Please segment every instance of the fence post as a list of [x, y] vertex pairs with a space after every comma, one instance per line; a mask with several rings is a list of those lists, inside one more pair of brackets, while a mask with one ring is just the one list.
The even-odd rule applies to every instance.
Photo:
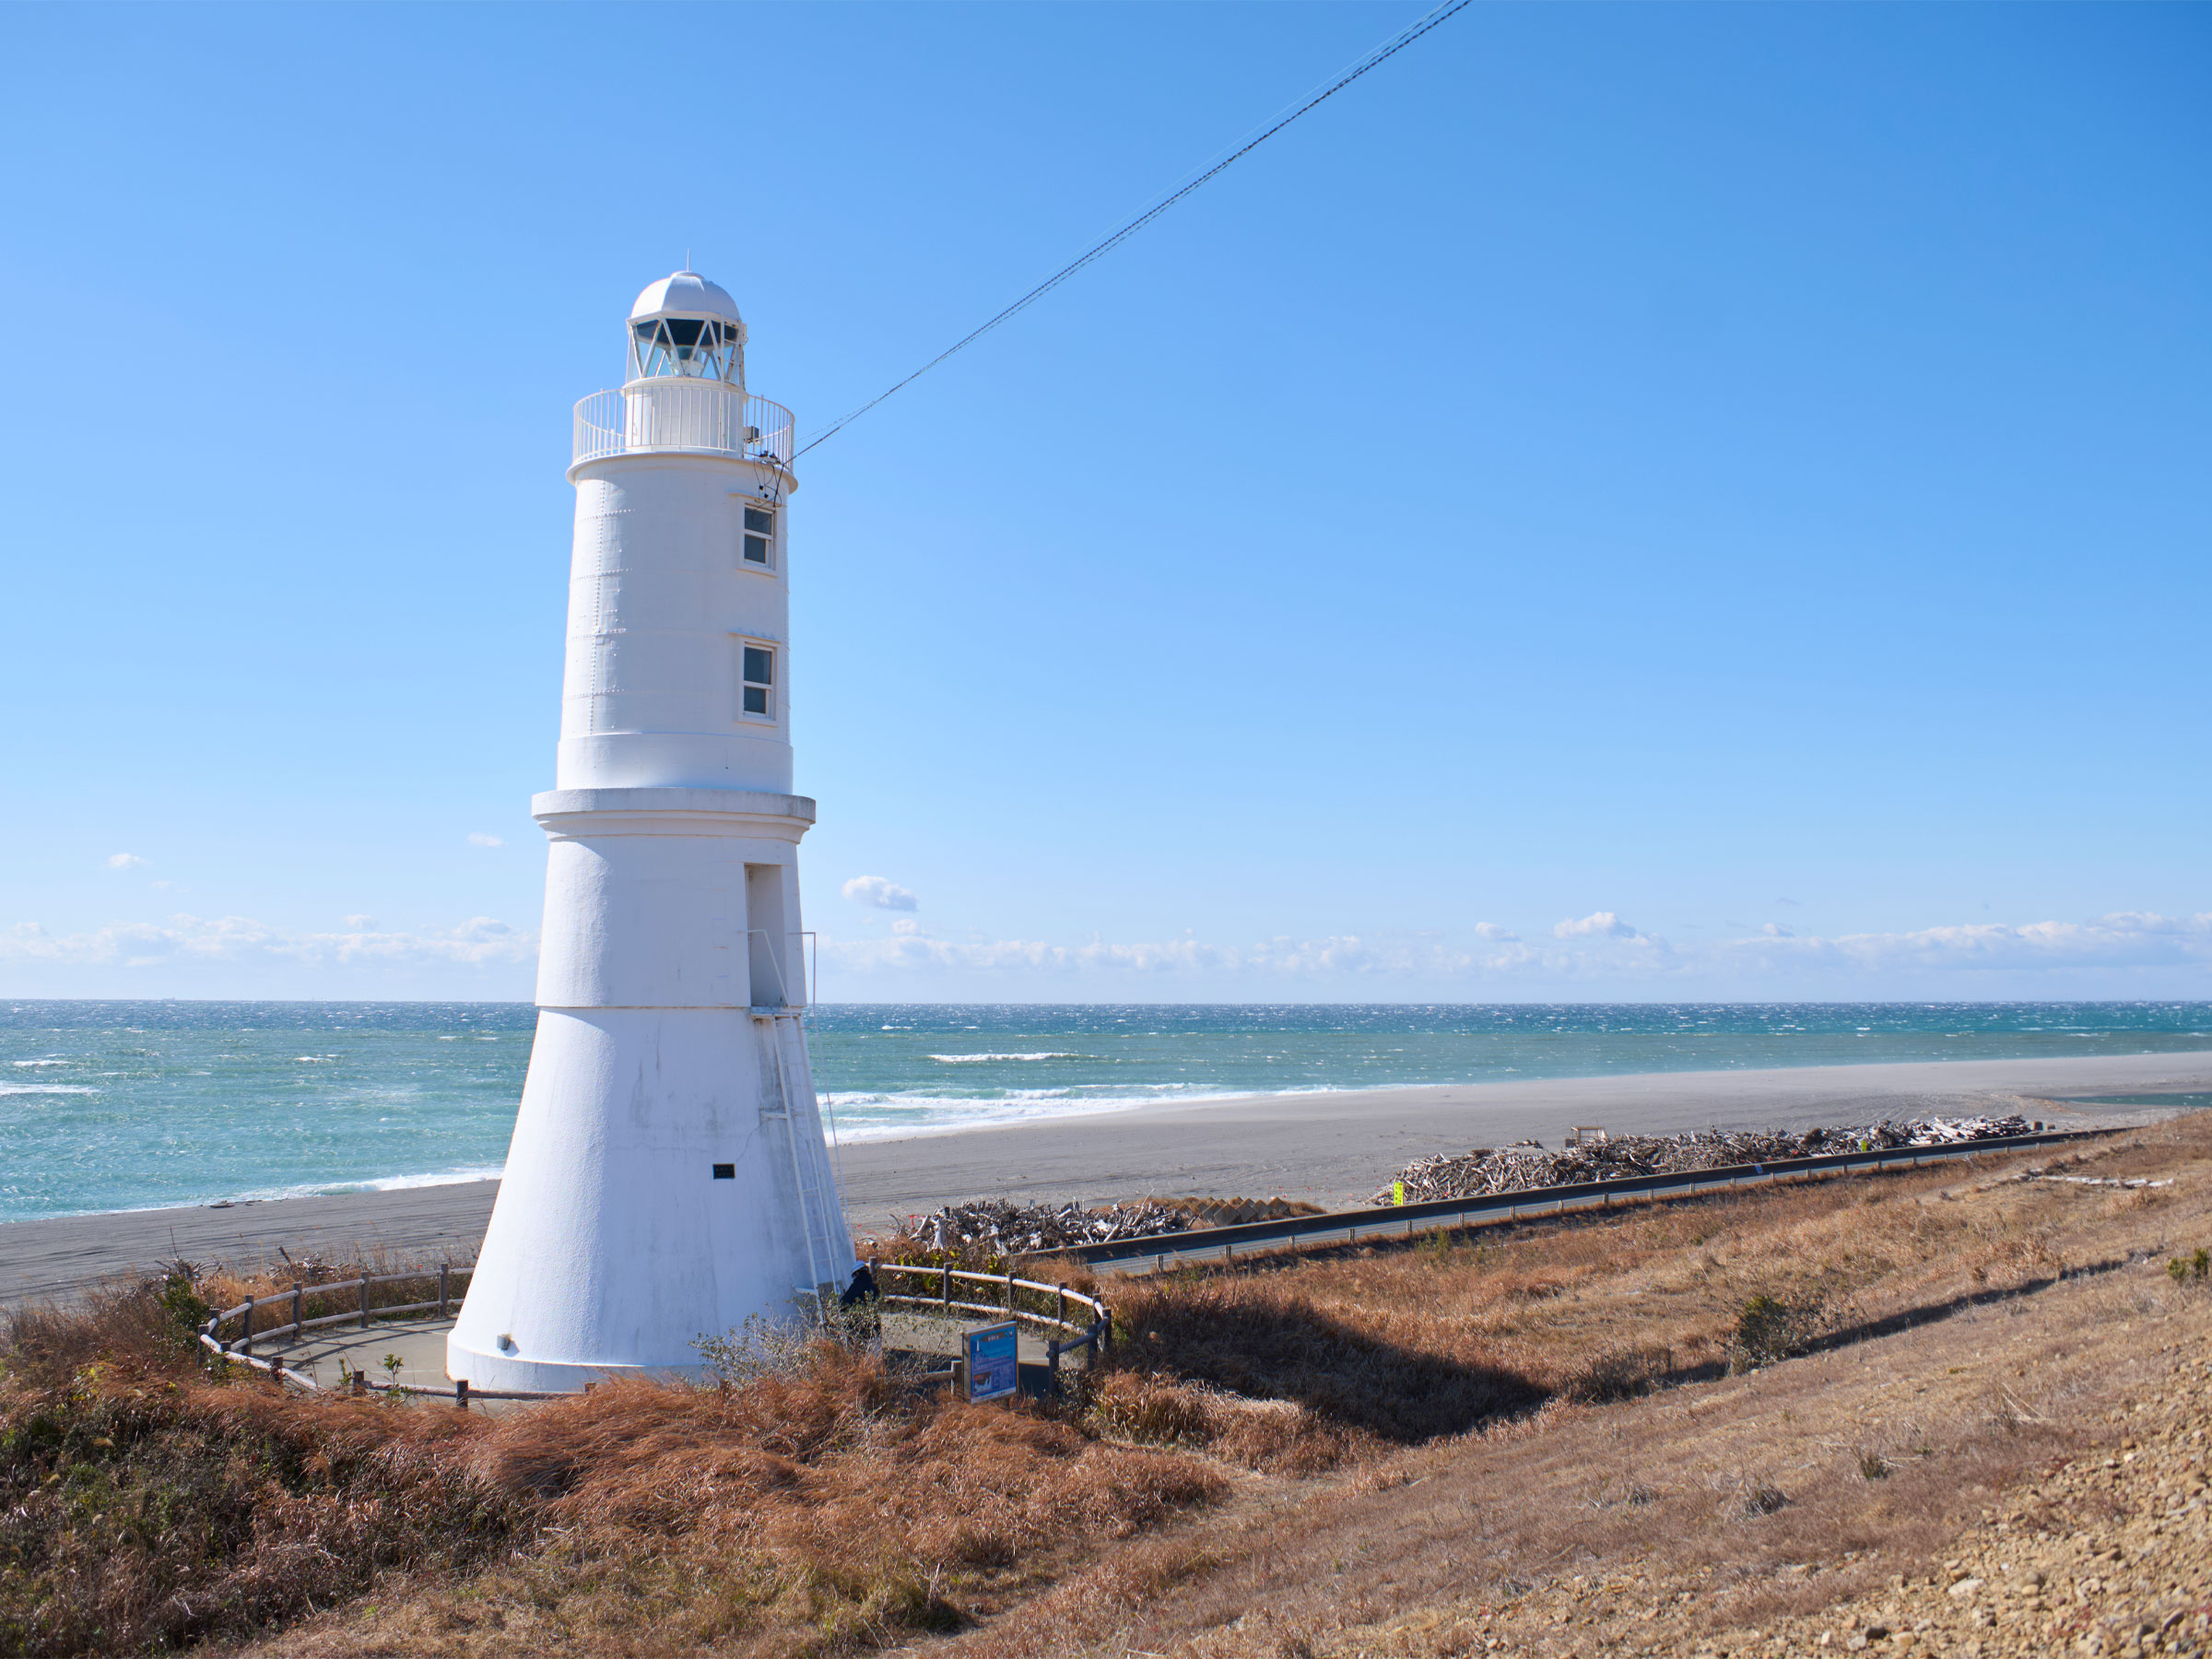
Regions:
[[359, 1283], [359, 1319], [360, 1328], [367, 1330], [370, 1324], [371, 1276], [364, 1272], [361, 1276]]
[[240, 1350], [244, 1355], [251, 1356], [253, 1348], [254, 1301], [250, 1296], [243, 1312], [243, 1324]]
[[1061, 1342], [1056, 1338], [1048, 1341], [1048, 1390], [1054, 1397], [1060, 1394], [1060, 1371]]
[[446, 1316], [448, 1312], [450, 1264], [441, 1263], [440, 1273], [439, 1313], [441, 1318]]
[[944, 1315], [948, 1318], [951, 1311], [951, 1278], [952, 1271], [948, 1262], [941, 1266], [941, 1300]]
[[300, 1329], [303, 1314], [301, 1288], [296, 1282], [292, 1291], [291, 1315], [293, 1327], [292, 1339], [296, 1342], [300, 1339], [302, 1334]]
[[1011, 1317], [1015, 1312], [1015, 1273], [1010, 1265], [1006, 1274], [1005, 1294], [1006, 1298], [1006, 1310]]
[[1055, 1315], [1057, 1324], [1065, 1326], [1066, 1323], [1067, 1287], [1063, 1283], [1057, 1287]]
[[459, 1409], [465, 1411], [468, 1407], [468, 1402], [470, 1384], [467, 1379], [461, 1379], [456, 1381], [456, 1404]]

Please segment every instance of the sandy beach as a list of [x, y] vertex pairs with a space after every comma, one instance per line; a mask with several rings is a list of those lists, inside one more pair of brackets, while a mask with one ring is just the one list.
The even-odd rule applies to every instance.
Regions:
[[[977, 1195], [1098, 1202], [1152, 1194], [1284, 1194], [1334, 1206], [1361, 1203], [1410, 1158], [1534, 1137], [1555, 1145], [1571, 1124], [1599, 1124], [1615, 1134], [1674, 1132], [1702, 1127], [1802, 1127], [1940, 1112], [2017, 1112], [2065, 1126], [2143, 1123], [2179, 1104], [2065, 1102], [2066, 1097], [2179, 1095], [2212, 1091], [2212, 1050], [2153, 1055], [1811, 1067], [1782, 1070], [1668, 1073], [1235, 1098], [845, 1146], [841, 1156], [850, 1218], [858, 1232], [885, 1232], [898, 1218]], [[382, 1249], [397, 1255], [472, 1254], [488, 1219], [499, 1183], [477, 1182], [371, 1193], [35, 1220], [0, 1226], [0, 1303], [57, 1298], [174, 1256], [246, 1264], [276, 1259], [280, 1245], [295, 1255]]]

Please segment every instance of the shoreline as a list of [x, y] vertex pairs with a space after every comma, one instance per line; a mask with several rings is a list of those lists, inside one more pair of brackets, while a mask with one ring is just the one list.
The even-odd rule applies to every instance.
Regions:
[[[2142, 1055], [1860, 1064], [1753, 1070], [1629, 1073], [1518, 1081], [1232, 1095], [845, 1142], [840, 1155], [848, 1217], [857, 1235], [880, 1235], [902, 1218], [976, 1196], [1090, 1204], [1157, 1194], [1303, 1198], [1332, 1209], [1361, 1202], [1414, 1157], [1535, 1138], [1556, 1144], [1571, 1125], [1598, 1124], [1618, 1135], [1722, 1127], [1789, 1129], [1916, 1116], [2010, 1112], [2071, 1126], [2129, 1126], [2188, 1108], [2065, 1100], [2065, 1096], [2212, 1093], [2212, 1049]], [[292, 1253], [380, 1250], [406, 1256], [474, 1255], [499, 1187], [496, 1179], [181, 1207], [102, 1212], [0, 1224], [0, 1305], [70, 1297], [105, 1279], [182, 1256], [256, 1265]]]

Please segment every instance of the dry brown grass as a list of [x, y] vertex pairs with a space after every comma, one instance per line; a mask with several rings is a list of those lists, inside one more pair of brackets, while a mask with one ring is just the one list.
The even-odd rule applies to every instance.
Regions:
[[[759, 1653], [839, 1651], [876, 1646], [908, 1630], [953, 1628], [1021, 1585], [1070, 1540], [1124, 1538], [1226, 1489], [1218, 1469], [1191, 1456], [1106, 1443], [1070, 1421], [1037, 1412], [944, 1404], [897, 1387], [876, 1359], [823, 1343], [798, 1370], [724, 1390], [624, 1383], [508, 1418], [287, 1394], [260, 1377], [205, 1375], [182, 1324], [146, 1287], [67, 1312], [36, 1312], [12, 1326], [0, 1411], [0, 1653], [97, 1653], [234, 1638], [309, 1617], [286, 1643], [312, 1651], [352, 1619], [371, 1586], [406, 1585], [397, 1611], [410, 1652], [508, 1648], [525, 1629], [531, 1649], [596, 1648], [613, 1633], [654, 1649], [734, 1641]], [[313, 1611], [350, 1600], [356, 1608], [335, 1621]]]
[[[2165, 1258], [2212, 1241], [2212, 1117], [2098, 1148], [2082, 1172], [2179, 1176], [2148, 1194], [1941, 1171], [1740, 1194], [1609, 1217], [1276, 1259], [1106, 1288], [1122, 1329], [1110, 1364], [1061, 1408], [965, 1408], [900, 1391], [870, 1359], [825, 1346], [802, 1369], [724, 1391], [625, 1384], [497, 1421], [435, 1408], [313, 1401], [201, 1375], [169, 1312], [144, 1289], [14, 1326], [0, 1391], [2, 1649], [57, 1653], [261, 1637], [283, 1654], [727, 1652], [826, 1654], [914, 1644], [990, 1653], [1462, 1653], [1571, 1628], [1664, 1652], [1852, 1592], [1933, 1552], [2002, 1487], [2095, 1436], [2106, 1396], [2141, 1355], [2212, 1334], [2212, 1294], [2168, 1279]], [[1745, 1323], [1762, 1297], [1790, 1315], [1770, 1329]]]
[[0, 1652], [69, 1653], [163, 1649], [252, 1630], [359, 1591], [394, 1569], [465, 1570], [514, 1532], [520, 1514], [497, 1488], [470, 1477], [468, 1454], [485, 1425], [458, 1415], [371, 1409], [281, 1394], [266, 1383], [218, 1386], [202, 1372], [187, 1328], [146, 1287], [98, 1295], [69, 1313], [35, 1310], [11, 1319], [0, 1388]]
[[[1167, 1533], [1144, 1547], [1157, 1557], [1199, 1548], [1211, 1565], [1166, 1590], [1115, 1603], [1111, 1559], [952, 1645], [960, 1653], [1404, 1654], [1733, 1649], [1763, 1623], [1924, 1571], [2006, 1490], [2117, 1432], [2107, 1421], [2122, 1392], [2150, 1387], [2212, 1340], [2212, 1291], [2174, 1285], [2164, 1265], [2212, 1237], [2212, 1117], [2197, 1117], [2086, 1152], [2079, 1173], [2175, 1177], [2153, 1194], [1936, 1172], [1679, 1206], [1606, 1229], [1546, 1225], [1474, 1244], [1419, 1244], [1260, 1270], [1209, 1293], [1276, 1300], [1288, 1285], [1322, 1313], [1371, 1332], [1410, 1334], [1432, 1355], [1516, 1372], [1559, 1392], [1544, 1406], [1450, 1439], [1371, 1453], [1333, 1477]], [[1746, 1300], [1816, 1295], [1822, 1312], [1805, 1356], [1737, 1372], [1729, 1364]], [[1608, 1354], [1630, 1375], [1630, 1398], [1597, 1406], [1571, 1398]]]

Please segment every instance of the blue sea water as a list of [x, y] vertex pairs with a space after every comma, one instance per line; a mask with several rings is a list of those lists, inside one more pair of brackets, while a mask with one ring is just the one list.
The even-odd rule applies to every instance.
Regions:
[[[2013, 1004], [1424, 1006], [831, 1006], [816, 1010], [809, 1037], [818, 1083], [840, 1136], [862, 1139], [1240, 1094], [1627, 1073], [1928, 1060], [2136, 1053], [2212, 1048], [2212, 1003]], [[506, 1152], [536, 1016], [528, 1005], [26, 1001], [0, 1006], [0, 1219], [424, 1184], [497, 1175]]]

